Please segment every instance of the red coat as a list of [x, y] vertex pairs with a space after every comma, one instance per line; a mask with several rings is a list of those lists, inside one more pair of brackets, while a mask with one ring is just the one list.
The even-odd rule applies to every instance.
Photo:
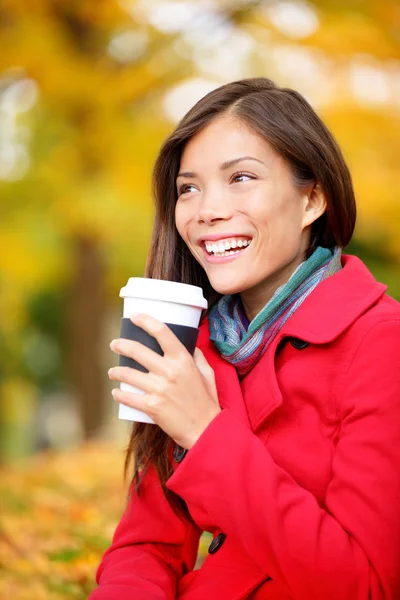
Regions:
[[[147, 479], [141, 497], [134, 497], [118, 524], [111, 547], [107, 550], [97, 571], [97, 587], [90, 596], [90, 600], [240, 600], [400, 600], [400, 304], [385, 294], [386, 286], [376, 281], [357, 257], [343, 256], [344, 269], [321, 283], [287, 322], [256, 366], [239, 382], [234, 367], [222, 359], [210, 341], [206, 322], [201, 328], [198, 344], [214, 370], [222, 410], [179, 464], [166, 485], [184, 499], [197, 526], [184, 523], [169, 508], [153, 472]], [[193, 571], [201, 529], [215, 533], [214, 553], [208, 555], [201, 569]]]

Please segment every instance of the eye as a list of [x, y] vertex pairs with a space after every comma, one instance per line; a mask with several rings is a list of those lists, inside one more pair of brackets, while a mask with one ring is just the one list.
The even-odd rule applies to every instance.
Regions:
[[255, 176], [248, 173], [243, 172], [239, 172], [234, 174], [231, 179], [231, 182], [244, 182], [246, 181], [255, 179]]
[[194, 191], [190, 188], [196, 189], [194, 185], [192, 184], [182, 184], [178, 189], [178, 197], [184, 194], [189, 193], [192, 191]]

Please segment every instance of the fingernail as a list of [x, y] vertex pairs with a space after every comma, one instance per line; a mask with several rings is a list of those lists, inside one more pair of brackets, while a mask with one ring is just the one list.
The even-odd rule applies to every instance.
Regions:
[[112, 389], [111, 393], [114, 398], [116, 397], [117, 391], [116, 389]]

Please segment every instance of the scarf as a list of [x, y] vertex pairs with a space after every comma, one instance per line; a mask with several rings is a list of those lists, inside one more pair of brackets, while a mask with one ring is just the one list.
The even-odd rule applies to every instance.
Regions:
[[318, 247], [311, 256], [297, 267], [286, 284], [279, 287], [272, 297], [249, 324], [239, 294], [223, 296], [209, 311], [208, 319], [211, 339], [223, 358], [237, 367], [238, 375], [242, 378], [254, 365], [263, 354], [284, 324], [295, 312], [321, 281], [338, 272], [341, 268], [341, 248], [336, 247], [333, 253], [329, 248]]

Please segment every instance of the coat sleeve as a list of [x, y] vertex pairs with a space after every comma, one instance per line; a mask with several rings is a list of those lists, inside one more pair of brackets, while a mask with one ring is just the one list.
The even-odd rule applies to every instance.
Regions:
[[139, 496], [135, 493], [130, 494], [130, 501], [116, 528], [111, 545], [106, 551], [97, 570], [96, 579], [98, 586], [90, 595], [88, 600], [175, 600], [177, 580], [193, 568], [196, 560], [200, 531], [195, 524], [178, 517], [167, 502], [158, 479], [155, 469], [151, 468], [142, 482]]
[[253, 433], [227, 409], [217, 415], [187, 455], [181, 467], [167, 482], [167, 486], [185, 499], [189, 506], [196, 506], [208, 512], [224, 533], [241, 543], [248, 554], [265, 572], [282, 585], [293, 600], [399, 600], [400, 593], [400, 321], [380, 322], [365, 335], [337, 388], [337, 400], [341, 423], [340, 438], [333, 457], [331, 482], [328, 488], [324, 507], [320, 506], [312, 493], [299, 486], [289, 474], [275, 463], [266, 447]]

